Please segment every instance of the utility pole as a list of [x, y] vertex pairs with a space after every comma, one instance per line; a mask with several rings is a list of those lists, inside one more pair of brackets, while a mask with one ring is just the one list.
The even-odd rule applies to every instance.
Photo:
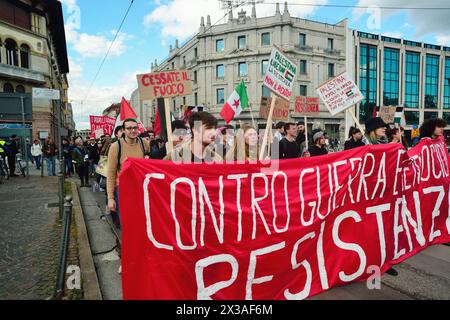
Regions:
[[[26, 166], [26, 176], [28, 180], [29, 178], [29, 174], [28, 155], [28, 147], [26, 142], [26, 138], [24, 135], [24, 155]], [[22, 120], [23, 128], [25, 131], [25, 113], [24, 102], [24, 98], [22, 94], [20, 97], [21, 101], [22, 115]]]

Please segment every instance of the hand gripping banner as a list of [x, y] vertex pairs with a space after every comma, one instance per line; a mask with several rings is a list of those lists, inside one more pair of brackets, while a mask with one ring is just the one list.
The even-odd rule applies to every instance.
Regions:
[[448, 152], [443, 142], [427, 139], [408, 152], [399, 144], [368, 146], [319, 157], [249, 164], [177, 164], [167, 161], [130, 159], [125, 163], [120, 179], [120, 204], [123, 232], [122, 266], [123, 292], [125, 299], [247, 299], [262, 300], [303, 299], [337, 286], [367, 279], [374, 267], [380, 267], [382, 272], [433, 244], [450, 242], [450, 220], [449, 211], [450, 193]]

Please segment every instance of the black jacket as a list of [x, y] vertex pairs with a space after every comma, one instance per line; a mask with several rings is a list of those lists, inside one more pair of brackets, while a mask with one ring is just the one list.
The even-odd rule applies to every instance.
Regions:
[[311, 157], [316, 156], [327, 155], [328, 153], [327, 149], [324, 147], [321, 148], [316, 146], [317, 145], [312, 145], [314, 146], [309, 147], [308, 151], [309, 151]]
[[348, 139], [350, 140], [345, 141], [344, 146], [344, 150], [349, 150], [351, 149], [365, 146], [364, 142], [362, 140], [356, 141], [352, 138]]

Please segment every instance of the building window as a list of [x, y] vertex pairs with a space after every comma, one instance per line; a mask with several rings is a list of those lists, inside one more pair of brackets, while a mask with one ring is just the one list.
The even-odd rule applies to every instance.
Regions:
[[300, 96], [307, 96], [307, 85], [300, 85]]
[[198, 56], [198, 49], [196, 48], [194, 48], [194, 57], [197, 58]]
[[29, 69], [29, 56], [30, 50], [28, 46], [26, 45], [22, 45], [20, 49], [21, 65], [22, 69], [23, 68]]
[[444, 84], [444, 95], [443, 108], [446, 109], [450, 109], [450, 57], [446, 57], [445, 62]]
[[10, 65], [18, 66], [18, 60], [17, 45], [15, 41], [11, 39], [7, 39], [5, 42], [6, 56], [6, 63]]
[[216, 78], [220, 79], [224, 78], [224, 65], [222, 64], [216, 66]]
[[13, 93], [14, 91], [14, 90], [13, 86], [9, 83], [5, 83], [3, 87], [3, 92], [6, 93]]
[[176, 69], [175, 68], [175, 64], [173, 61], [171, 64], [172, 70]]
[[397, 106], [399, 101], [399, 49], [384, 48], [384, 81], [383, 104], [385, 106]]
[[238, 36], [238, 49], [246, 49], [246, 36]]
[[420, 68], [420, 54], [415, 52], [410, 52], [406, 51], [405, 87], [405, 102], [404, 104], [406, 108], [419, 108], [419, 90]]
[[300, 60], [300, 74], [306, 74], [307, 72], [307, 61], [305, 60]]
[[261, 74], [264, 75], [265, 75], [267, 68], [268, 64], [268, 60], [262, 60], [261, 69]]
[[222, 104], [226, 101], [224, 99], [225, 95], [224, 90], [222, 87], [221, 89], [217, 89], [216, 92], [217, 96], [217, 100], [216, 100], [218, 105]]
[[184, 55], [182, 59], [183, 59], [183, 67], [186, 66], [186, 58]]
[[197, 83], [197, 71], [194, 71], [194, 83]]
[[364, 122], [372, 118], [376, 104], [377, 82], [377, 47], [375, 46], [365, 44], [361, 44], [360, 49], [360, 80], [359, 87], [361, 91], [365, 98], [360, 105], [360, 121]]
[[239, 62], [239, 77], [246, 77], [248, 75], [247, 68], [247, 64], [245, 62], [241, 62], [240, 64]]
[[270, 44], [270, 33], [262, 33], [261, 36], [261, 45], [264, 46], [269, 46]]
[[198, 94], [196, 91], [194, 94], [194, 105], [197, 106], [198, 104]]
[[19, 93], [25, 93], [25, 89], [24, 86], [20, 85], [19, 84], [16, 88], [16, 92]]
[[270, 89], [269, 89], [265, 86], [263, 84], [262, 89], [262, 97], [270, 97], [271, 95]]
[[186, 104], [186, 97], [183, 97], [183, 106], [187, 105]]
[[223, 39], [219, 39], [217, 40], [216, 41], [216, 52], [223, 52], [224, 50], [224, 41]]
[[439, 56], [427, 54], [426, 59], [426, 66], [425, 89], [425, 108], [436, 109], [438, 100], [438, 90], [439, 68]]
[[335, 64], [331, 63], [329, 63], [328, 66], [328, 77], [334, 77], [335, 75]]
[[328, 38], [328, 44], [327, 48], [330, 50], [334, 50], [334, 39]]
[[299, 36], [299, 45], [302, 46], [306, 46], [306, 34], [300, 33]]
[[408, 125], [418, 125], [419, 123], [419, 115], [420, 117], [419, 111], [405, 111], [405, 117], [407, 126]]

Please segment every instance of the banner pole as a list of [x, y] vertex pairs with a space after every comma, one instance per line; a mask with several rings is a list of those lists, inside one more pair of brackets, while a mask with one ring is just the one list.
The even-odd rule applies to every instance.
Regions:
[[347, 111], [345, 112], [348, 112], [352, 118], [356, 125], [360, 130], [363, 136], [365, 135], [365, 131], [360, 124], [356, 117], [351, 108], [349, 108], [345, 110]]
[[166, 98], [164, 99], [165, 103], [165, 111], [166, 125], [168, 142], [167, 145], [167, 154], [169, 154], [172, 152], [173, 148], [173, 139], [171, 123], [170, 108], [170, 98]]
[[249, 107], [251, 115], [253, 126], [255, 129], [256, 131], [257, 129], [257, 128], [255, 124], [254, 115], [253, 117], [252, 107], [250, 103]]
[[262, 161], [263, 160], [264, 152], [268, 142], [269, 128], [273, 127], [272, 126], [272, 121], [273, 113], [277, 97], [274, 93], [272, 93], [271, 98], [272, 99], [268, 117], [262, 146], [260, 152], [260, 161]]

